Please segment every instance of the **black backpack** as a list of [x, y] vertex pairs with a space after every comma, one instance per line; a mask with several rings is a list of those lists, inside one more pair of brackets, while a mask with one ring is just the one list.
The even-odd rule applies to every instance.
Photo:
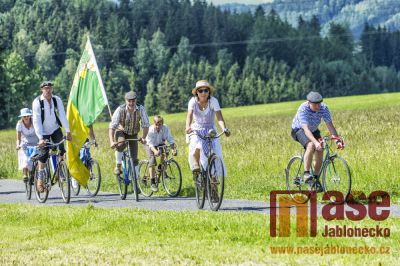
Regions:
[[[55, 114], [57, 123], [61, 127], [62, 125], [59, 118], [58, 114], [58, 110], [57, 101], [54, 96], [53, 98], [52, 96], [53, 103], [55, 108], [54, 109]], [[43, 125], [43, 123], [45, 118], [44, 105], [44, 100], [41, 100], [39, 95], [37, 98], [39, 100], [41, 112], [41, 119]]]

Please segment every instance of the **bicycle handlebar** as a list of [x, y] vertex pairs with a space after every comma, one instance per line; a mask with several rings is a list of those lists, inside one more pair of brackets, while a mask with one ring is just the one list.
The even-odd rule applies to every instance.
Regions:
[[117, 142], [115, 142], [116, 145], [121, 143], [125, 143], [129, 141], [141, 141], [141, 139], [125, 139], [125, 140]]
[[[46, 142], [45, 140], [45, 147], [49, 148], [56, 147], [65, 142], [66, 141], [66, 137], [63, 137], [63, 138], [60, 142], [56, 143], [52, 142], [47, 140]], [[38, 145], [39, 146], [35, 146], [38, 148], [42, 148], [42, 147]]]
[[95, 145], [96, 148], [98, 143], [97, 144], [96, 140], [92, 140], [94, 141], [85, 142], [83, 146], [85, 147], [83, 148], [89, 148], [93, 145]]
[[[211, 139], [216, 139], [218, 138], [226, 132], [224, 131], [221, 132], [215, 136], [211, 136], [211, 130], [210, 130], [207, 136], [201, 135], [196, 132], [193, 133], [195, 134], [199, 137], [204, 140]], [[214, 130], [212, 131], [215, 132], [216, 135], [216, 132]]]

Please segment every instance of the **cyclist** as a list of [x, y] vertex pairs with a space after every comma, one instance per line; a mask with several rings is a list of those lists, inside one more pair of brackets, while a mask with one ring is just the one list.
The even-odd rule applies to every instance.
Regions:
[[34, 155], [35, 151], [33, 147], [38, 144], [38, 138], [35, 132], [32, 121], [32, 111], [28, 108], [24, 108], [20, 110], [20, 116], [19, 114], [20, 119], [16, 125], [17, 139], [16, 144], [16, 148], [18, 151], [18, 156], [19, 170], [22, 170], [23, 176], [23, 181], [26, 183], [28, 180], [28, 176], [29, 172], [32, 168], [32, 162], [29, 158]]
[[[42, 94], [35, 99], [32, 104], [33, 116], [33, 123], [36, 135], [39, 139], [38, 145], [44, 148], [38, 157], [39, 161], [38, 165], [39, 167], [37, 188], [39, 192], [44, 192], [44, 185], [43, 180], [45, 176], [45, 170], [46, 162], [49, 156], [49, 149], [45, 147], [45, 141], [50, 140], [56, 143], [61, 141], [63, 137], [63, 133], [61, 129], [61, 125], [63, 127], [67, 135], [67, 140], [71, 140], [72, 138], [70, 133], [68, 121], [65, 114], [63, 103], [59, 97], [53, 94], [53, 83], [50, 81], [45, 81], [40, 84], [40, 87]], [[59, 145], [61, 157], [66, 152], [63, 144]]]
[[[216, 115], [220, 128], [224, 131], [226, 136], [230, 137], [230, 132], [227, 128], [224, 120], [218, 100], [212, 96], [214, 89], [206, 80], [200, 80], [196, 82], [196, 86], [192, 90], [193, 97], [190, 100], [188, 104], [188, 111], [186, 121], [186, 133], [189, 134], [189, 162], [191, 170], [195, 175], [200, 173], [200, 162], [205, 169], [207, 162], [208, 145], [206, 141], [201, 139], [195, 134], [190, 134], [194, 132], [202, 135], [206, 135], [210, 129], [216, 130], [214, 120]], [[222, 150], [219, 139], [213, 139], [212, 144], [213, 151], [221, 158], [223, 162]], [[224, 165], [225, 176], [227, 176], [226, 170]]]
[[163, 123], [163, 117], [156, 115], [153, 119], [154, 124], [150, 126], [148, 134], [146, 138], [146, 143], [147, 143], [144, 147], [149, 159], [149, 167], [151, 182], [151, 188], [153, 192], [157, 192], [158, 188], [155, 181], [155, 172], [154, 168], [157, 163], [155, 157], [156, 156], [160, 155], [160, 150], [157, 149], [158, 146], [163, 145], [166, 140], [169, 144], [171, 146], [173, 155], [177, 155], [177, 149], [175, 145], [175, 142], [171, 134], [169, 127]]
[[[126, 146], [126, 143], [117, 143], [129, 139], [136, 139], [140, 130], [140, 127], [143, 128], [143, 132], [140, 143], [145, 144], [149, 128], [149, 120], [146, 112], [143, 106], [137, 104], [137, 96], [135, 92], [131, 91], [125, 94], [125, 103], [117, 108], [113, 114], [112, 119], [109, 125], [109, 134], [110, 146], [112, 149], [116, 148], [115, 154], [116, 160], [116, 165], [114, 169], [114, 174], [119, 176], [122, 172], [122, 153]], [[138, 153], [138, 146], [136, 141], [129, 141], [130, 151], [136, 171], [138, 163], [137, 157]]]
[[[314, 153], [316, 154], [314, 164], [314, 174], [318, 176], [322, 165], [323, 155], [323, 148], [318, 140], [322, 137], [318, 128], [322, 118], [323, 118], [330, 133], [335, 140], [336, 140], [337, 148], [342, 149], [344, 148], [344, 142], [338, 135], [336, 130], [333, 124], [330, 112], [327, 106], [322, 102], [323, 100], [322, 96], [318, 92], [310, 91], [307, 96], [307, 101], [301, 104], [293, 120], [291, 128], [291, 135], [293, 139], [301, 144], [305, 148], [304, 159], [304, 182], [309, 183], [316, 178], [310, 172], [310, 168]], [[319, 192], [322, 188], [321, 185], [317, 182], [317, 189]]]

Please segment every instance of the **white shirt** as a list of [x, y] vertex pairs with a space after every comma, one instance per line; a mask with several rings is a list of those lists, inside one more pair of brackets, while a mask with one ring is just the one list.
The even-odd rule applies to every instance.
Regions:
[[171, 134], [169, 127], [165, 124], [164, 123], [162, 127], [158, 133], [154, 124], [149, 127], [149, 131], [146, 140], [149, 147], [155, 147], [164, 143], [166, 139], [170, 145], [174, 144], [174, 140]]
[[216, 112], [221, 110], [218, 100], [214, 97], [210, 97], [207, 107], [203, 110], [200, 109], [199, 104], [196, 98], [192, 97], [188, 104], [188, 110], [193, 110], [193, 115], [194, 121], [192, 125], [192, 129], [197, 130], [204, 128], [207, 128], [214, 127], [215, 113]]
[[[40, 103], [38, 98], [35, 98], [32, 105], [33, 116], [32, 117], [33, 121], [33, 125], [35, 129], [36, 134], [39, 139], [43, 139], [43, 135], [50, 135], [56, 131], [59, 127], [58, 122], [57, 124], [54, 108], [54, 104], [52, 98], [50, 102], [41, 95], [40, 96], [40, 100], [43, 100], [44, 106], [44, 120], [42, 125], [41, 114]], [[53, 95], [57, 102], [58, 115], [63, 128], [67, 133], [70, 132], [69, 125], [66, 116], [63, 104], [61, 100], [58, 96]]]

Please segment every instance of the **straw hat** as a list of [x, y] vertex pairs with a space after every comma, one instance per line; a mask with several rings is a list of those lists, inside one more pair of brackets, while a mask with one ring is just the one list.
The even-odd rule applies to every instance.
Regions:
[[196, 82], [196, 84], [195, 88], [192, 89], [192, 93], [195, 97], [196, 96], [196, 92], [199, 88], [204, 87], [208, 88], [210, 91], [210, 96], [214, 90], [214, 89], [209, 83], [207, 80], [200, 80]]

